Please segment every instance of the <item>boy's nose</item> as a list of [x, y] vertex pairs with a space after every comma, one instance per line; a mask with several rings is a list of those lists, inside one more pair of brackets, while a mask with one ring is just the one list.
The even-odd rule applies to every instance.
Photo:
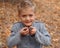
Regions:
[[26, 17], [26, 20], [30, 20], [30, 17]]

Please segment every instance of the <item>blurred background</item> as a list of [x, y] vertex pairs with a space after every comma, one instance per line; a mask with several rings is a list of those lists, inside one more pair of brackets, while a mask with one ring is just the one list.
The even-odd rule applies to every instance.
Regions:
[[[38, 20], [44, 22], [46, 25], [47, 29], [51, 36], [52, 40], [51, 39], [52, 43], [51, 46], [45, 47], [43, 48], [60, 48], [60, 0], [31, 0], [35, 3], [36, 7], [36, 15]], [[12, 28], [13, 23], [20, 21], [20, 19], [18, 17], [17, 4], [21, 1], [19, 0], [0, 0], [0, 48], [8, 48], [6, 44], [6, 40], [7, 38], [10, 34], [11, 26]]]

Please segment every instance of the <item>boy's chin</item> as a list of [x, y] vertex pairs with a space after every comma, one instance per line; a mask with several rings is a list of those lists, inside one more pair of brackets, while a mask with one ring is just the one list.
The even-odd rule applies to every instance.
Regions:
[[27, 27], [28, 25], [28, 27], [32, 25], [33, 24], [25, 24]]

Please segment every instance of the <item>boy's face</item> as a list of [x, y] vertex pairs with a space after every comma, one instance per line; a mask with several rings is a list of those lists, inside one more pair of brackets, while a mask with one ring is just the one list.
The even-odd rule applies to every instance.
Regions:
[[34, 20], [35, 20], [35, 16], [34, 11], [32, 8], [24, 8], [26, 9], [22, 9], [20, 14], [20, 18], [22, 22], [23, 23], [27, 26], [31, 26]]

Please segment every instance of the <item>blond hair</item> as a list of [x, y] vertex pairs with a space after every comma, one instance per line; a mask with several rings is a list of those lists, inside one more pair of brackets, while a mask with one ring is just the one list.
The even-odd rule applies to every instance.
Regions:
[[21, 11], [19, 10], [24, 9], [30, 7], [34, 9], [35, 9], [35, 4], [30, 0], [21, 0], [19, 4], [18, 5], [18, 11]]

